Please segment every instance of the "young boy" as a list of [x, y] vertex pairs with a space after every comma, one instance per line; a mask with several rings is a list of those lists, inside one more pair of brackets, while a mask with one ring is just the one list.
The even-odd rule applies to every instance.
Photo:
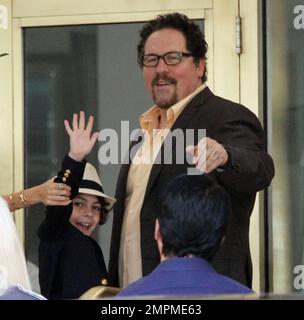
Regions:
[[71, 187], [71, 196], [72, 202], [66, 207], [48, 206], [45, 220], [41, 224], [38, 234], [40, 239], [39, 252], [39, 279], [42, 294], [49, 299], [75, 299], [91, 287], [107, 283], [107, 272], [101, 249], [94, 239], [90, 237], [97, 225], [105, 223], [109, 211], [116, 201], [104, 193], [102, 185], [95, 168], [89, 163], [84, 160], [85, 156], [90, 153], [97, 139], [96, 132], [91, 137], [91, 132], [93, 125], [93, 120], [91, 116], [85, 129], [85, 117], [82, 111], [78, 122], [78, 116], [74, 113], [73, 131], [65, 120], [65, 126], [70, 138], [70, 152], [63, 160], [61, 169], [55, 179], [60, 190], [65, 183]]

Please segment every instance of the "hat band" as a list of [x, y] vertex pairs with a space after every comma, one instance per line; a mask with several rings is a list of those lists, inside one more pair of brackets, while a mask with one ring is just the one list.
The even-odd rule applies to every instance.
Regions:
[[98, 191], [102, 193], [104, 193], [103, 189], [100, 184], [97, 183], [93, 181], [89, 180], [82, 180], [81, 184], [80, 184], [79, 188], [84, 188]]

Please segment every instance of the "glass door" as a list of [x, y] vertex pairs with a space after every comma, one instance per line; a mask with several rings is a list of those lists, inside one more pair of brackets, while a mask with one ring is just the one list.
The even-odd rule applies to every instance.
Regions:
[[[179, 11], [196, 20], [203, 30], [209, 46], [208, 53], [208, 85], [217, 94], [235, 101], [240, 102], [240, 57], [235, 51], [235, 18], [240, 11], [239, 0], [170, 1], [164, 6], [164, 1], [154, 1], [150, 3], [139, 1], [132, 2], [120, 0], [111, 5], [106, 1], [74, 1], [66, 0], [60, 2], [49, 0], [43, 2], [32, 0], [26, 2], [19, 0], [12, 2], [13, 51], [14, 63], [13, 77], [14, 109], [14, 142], [13, 153], [20, 156], [14, 158], [14, 164], [11, 174], [14, 180], [14, 188], [19, 189], [37, 184], [56, 174], [61, 160], [68, 148], [68, 141], [64, 132], [63, 119], [71, 119], [72, 113], [83, 109], [88, 114], [93, 114], [96, 120], [95, 130], [111, 128], [120, 132], [121, 120], [130, 120], [130, 131], [138, 126], [138, 116], [153, 104], [144, 87], [141, 72], [136, 60], [137, 33], [143, 23], [158, 14]], [[28, 210], [25, 220], [19, 218], [17, 224], [25, 241], [25, 247], [36, 290], [37, 290], [37, 228], [43, 216], [43, 206], [37, 206]], [[99, 167], [105, 188], [110, 193], [114, 193], [116, 179], [119, 169], [118, 165], [99, 165], [97, 155], [99, 143], [89, 159], [92, 163]], [[111, 220], [97, 231], [96, 237], [102, 248], [106, 259], [108, 259], [111, 225]], [[259, 254], [253, 253], [254, 259], [259, 261]]]
[[304, 5], [295, 0], [286, 1], [280, 0], [266, 1], [265, 9], [266, 23], [266, 32], [265, 37], [267, 57], [267, 90], [268, 118], [270, 133], [270, 143], [276, 166], [276, 176], [272, 184], [271, 193], [269, 200], [269, 227], [270, 231], [269, 244], [271, 263], [269, 267], [270, 273], [270, 290], [276, 293], [304, 293], [304, 220], [303, 216], [304, 204], [303, 186], [304, 182], [304, 133], [303, 129], [304, 117], [304, 93], [303, 89], [304, 73], [303, 57], [304, 53]]

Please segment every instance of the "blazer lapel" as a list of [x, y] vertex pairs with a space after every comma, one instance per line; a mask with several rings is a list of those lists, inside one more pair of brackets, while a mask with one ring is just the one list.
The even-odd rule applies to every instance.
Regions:
[[[179, 128], [181, 129], [185, 129], [190, 121], [194, 116], [198, 107], [202, 106], [209, 97], [213, 95], [213, 94], [208, 87], [205, 88], [191, 100], [178, 117], [172, 127], [171, 132], [175, 129]], [[144, 199], [146, 199], [156, 179], [160, 173], [162, 168], [164, 164], [163, 165], [162, 160], [160, 164], [154, 164], [152, 167], [147, 186]], [[164, 154], [163, 144], [160, 150], [161, 154]], [[168, 149], [167, 152], [171, 152]]]
[[189, 103], [184, 109], [176, 120], [171, 129], [171, 131], [178, 128], [184, 129], [187, 128], [188, 124], [195, 114], [196, 114], [197, 108], [202, 106], [209, 97], [213, 94], [207, 86], [205, 89], [204, 89], [192, 99]]

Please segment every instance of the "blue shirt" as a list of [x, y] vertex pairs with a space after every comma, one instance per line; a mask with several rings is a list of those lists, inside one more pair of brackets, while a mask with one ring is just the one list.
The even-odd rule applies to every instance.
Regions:
[[125, 296], [156, 295], [202, 295], [249, 294], [254, 292], [247, 287], [225, 276], [218, 274], [206, 260], [199, 258], [179, 258], [175, 257], [163, 261], [158, 266], [151, 274], [131, 284], [120, 292], [117, 296], [121, 297]]

